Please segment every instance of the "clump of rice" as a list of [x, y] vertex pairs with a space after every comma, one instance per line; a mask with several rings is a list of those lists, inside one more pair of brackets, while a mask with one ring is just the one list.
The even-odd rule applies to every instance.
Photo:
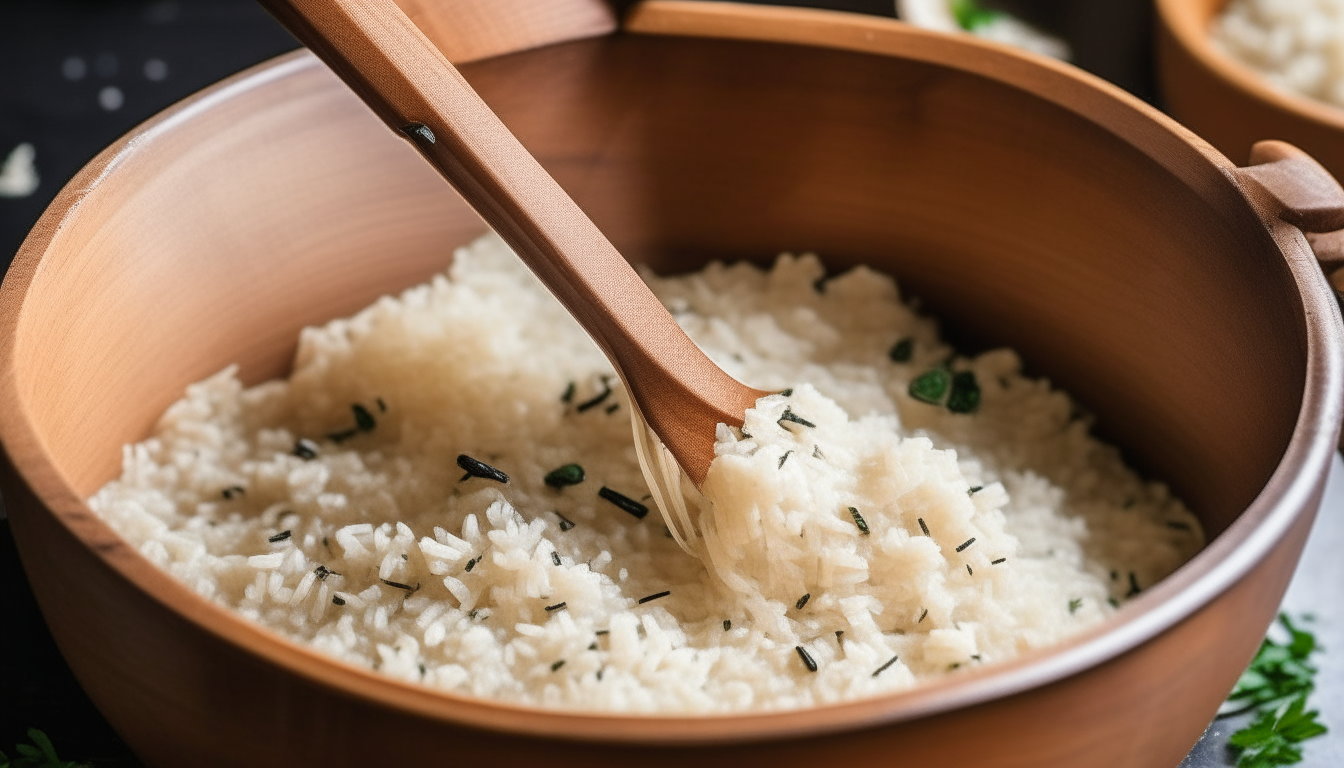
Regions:
[[1344, 107], [1344, 0], [1231, 0], [1212, 23], [1211, 38], [1216, 47], [1256, 71], [1279, 88], [1336, 106]]
[[[188, 388], [147, 441], [125, 448], [123, 474], [92, 497], [91, 506], [148, 558], [212, 600], [341, 660], [455, 692], [542, 706], [606, 711], [697, 713], [802, 707], [909, 688], [925, 678], [1010, 658], [1095, 625], [1126, 599], [1171, 572], [1203, 545], [1198, 521], [1160, 484], [1143, 482], [1088, 431], [1066, 395], [1020, 374], [1020, 362], [1009, 350], [961, 359], [939, 340], [933, 323], [901, 304], [894, 281], [862, 267], [828, 281], [816, 257], [781, 256], [772, 270], [716, 264], [693, 276], [647, 279], [689, 334], [731, 375], [774, 394], [749, 411], [744, 431], [721, 427], [706, 492], [715, 508], [699, 518], [701, 561], [683, 552], [654, 513], [631, 442], [627, 397], [597, 349], [497, 237], [489, 236], [458, 252], [448, 273], [346, 319], [303, 331], [292, 378], [244, 389], [232, 368]], [[944, 365], [979, 382], [979, 408], [964, 414], [910, 397], [911, 379]]]

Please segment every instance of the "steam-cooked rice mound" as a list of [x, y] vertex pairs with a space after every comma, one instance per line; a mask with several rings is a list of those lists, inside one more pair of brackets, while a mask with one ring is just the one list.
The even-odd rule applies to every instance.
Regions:
[[1230, 0], [1211, 25], [1211, 38], [1215, 46], [1260, 74], [1279, 88], [1338, 107], [1344, 107], [1344, 0]]
[[1017, 356], [1006, 350], [963, 359], [938, 340], [935, 325], [901, 304], [892, 279], [861, 268], [825, 282], [817, 258], [781, 256], [772, 270], [716, 264], [693, 276], [647, 279], [688, 332], [729, 374], [768, 391], [739, 430], [721, 426], [694, 545], [704, 562], [681, 551], [649, 500], [632, 443], [627, 396], [590, 340], [496, 237], [489, 236], [458, 252], [448, 273], [346, 319], [303, 331], [291, 379], [244, 388], [231, 368], [188, 389], [145, 442], [125, 448], [123, 474], [92, 497], [91, 506], [143, 553], [209, 599], [344, 661], [464, 694], [572, 709], [696, 713], [800, 707], [908, 688], [920, 679], [998, 662], [1090, 627], [1190, 557], [1203, 543], [1198, 522], [1161, 484], [1143, 482], [1089, 432], [1066, 395], [1020, 375]]

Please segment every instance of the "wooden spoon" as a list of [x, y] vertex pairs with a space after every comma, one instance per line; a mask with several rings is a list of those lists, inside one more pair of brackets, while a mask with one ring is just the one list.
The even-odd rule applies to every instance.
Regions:
[[694, 531], [682, 494], [681, 472], [699, 489], [713, 460], [716, 425], [742, 426], [745, 410], [767, 393], [747, 387], [726, 374], [692, 342], [608, 239], [514, 136], [441, 53], [391, 0], [261, 0], [262, 4], [339, 75], [390, 127], [401, 132], [510, 246], [571, 313], [604, 352], [630, 393], [636, 444], [646, 480], [677, 541], [686, 549]]

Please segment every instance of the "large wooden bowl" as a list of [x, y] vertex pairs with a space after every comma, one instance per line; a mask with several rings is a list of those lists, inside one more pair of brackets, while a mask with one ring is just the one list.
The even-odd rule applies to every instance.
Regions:
[[1271, 137], [1290, 141], [1310, 153], [1336, 176], [1344, 179], [1344, 109], [1276, 88], [1254, 70], [1212, 47], [1209, 35], [1211, 21], [1229, 0], [1158, 0], [1158, 73], [1162, 94], [1169, 112], [1233, 159], [1243, 160], [1254, 141]]
[[1258, 644], [1277, 607], [1315, 513], [1338, 432], [1343, 386], [1338, 309], [1301, 233], [1279, 220], [1263, 198], [1250, 205], [1230, 161], [1154, 110], [1079, 71], [1005, 50], [846, 14], [655, 0], [635, 6], [619, 32], [609, 9], [593, 0], [444, 0], [406, 5], [520, 137], [630, 258], [666, 271], [695, 269], [712, 256], [766, 260], [783, 249], [816, 249], [837, 269], [863, 262], [894, 274], [963, 340], [1012, 346], [1096, 413], [1103, 432], [1188, 501], [1213, 537], [1206, 551], [1099, 627], [1067, 645], [896, 695], [803, 711], [696, 718], [618, 716], [532, 709], [441, 693], [338, 662], [241, 619], [154, 568], [90, 511], [84, 499], [118, 472], [122, 444], [142, 438], [185, 386], [236, 360], [249, 383], [286, 374], [300, 327], [342, 315], [444, 268], [452, 250], [484, 229], [459, 198], [309, 54], [290, 55], [216, 86], [144, 125], [101, 155], [63, 190], [24, 245], [0, 292], [0, 432], [7, 454], [4, 494], [24, 564], [53, 633], [87, 692], [149, 766], [596, 765], [663, 765], [1174, 766], [1196, 740]]

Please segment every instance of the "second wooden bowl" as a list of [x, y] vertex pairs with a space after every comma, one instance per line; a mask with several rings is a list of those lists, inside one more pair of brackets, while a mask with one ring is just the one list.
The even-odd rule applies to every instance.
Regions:
[[1212, 20], [1226, 5], [1228, 0], [1158, 0], [1158, 72], [1161, 91], [1169, 112], [1228, 156], [1239, 162], [1245, 159], [1253, 142], [1269, 138], [1286, 140], [1306, 150], [1338, 177], [1344, 178], [1344, 110], [1273, 86], [1254, 70], [1215, 49], [1208, 37]]
[[149, 766], [591, 765], [891, 765], [1059, 768], [1174, 766], [1196, 740], [1256, 648], [1275, 612], [1317, 508], [1344, 408], [1339, 311], [1303, 237], [1229, 160], [1153, 109], [1078, 71], [999, 48], [912, 30], [896, 22], [823, 12], [656, 0], [637, 4], [619, 31], [613, 11], [595, 0], [407, 0], [406, 5], [484, 97], [629, 258], [667, 273], [695, 269], [714, 257], [768, 260], [782, 250], [817, 250], [838, 270], [861, 262], [893, 274], [962, 340], [1010, 345], [1096, 413], [1107, 436], [1190, 503], [1212, 538], [1207, 550], [1096, 629], [1062, 646], [886, 697], [798, 711], [707, 717], [629, 716], [526, 708], [430, 690], [345, 664], [272, 633], [201, 597], [144, 559], [88, 509], [84, 499], [118, 472], [122, 444], [142, 439], [186, 385], [237, 361], [248, 383], [286, 374], [299, 331], [429, 277], [484, 226], [435, 174], [310, 55], [291, 55], [215, 87], [142, 126], [102, 154], [64, 189], [26, 241], [0, 291], [0, 431], [5, 499], [25, 567], [56, 640], [92, 699]]

